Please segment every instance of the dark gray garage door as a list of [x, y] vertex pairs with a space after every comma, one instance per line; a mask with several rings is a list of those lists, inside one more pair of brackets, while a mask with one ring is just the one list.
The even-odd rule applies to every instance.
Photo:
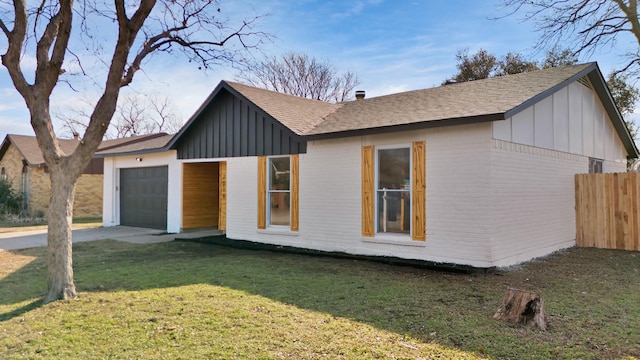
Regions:
[[162, 166], [160, 167], [154, 167], [123, 169], [120, 170], [120, 224], [122, 225], [167, 230], [167, 205], [168, 183], [168, 166]]

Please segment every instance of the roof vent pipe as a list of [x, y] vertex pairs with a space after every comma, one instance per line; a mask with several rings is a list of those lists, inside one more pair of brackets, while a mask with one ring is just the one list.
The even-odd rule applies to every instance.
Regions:
[[356, 90], [355, 94], [356, 100], [360, 100], [364, 99], [366, 94], [364, 90]]

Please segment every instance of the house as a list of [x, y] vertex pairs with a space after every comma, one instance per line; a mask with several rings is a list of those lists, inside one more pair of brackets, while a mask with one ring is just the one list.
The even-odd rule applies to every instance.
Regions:
[[[31, 136], [8, 134], [0, 146], [0, 177], [8, 181], [15, 190], [23, 194], [26, 213], [31, 216], [46, 217], [50, 195], [50, 183], [48, 170], [35, 136]], [[81, 175], [76, 186], [74, 204], [74, 217], [102, 217], [103, 158], [94, 158]], [[166, 134], [152, 134], [112, 140], [104, 140], [99, 149], [108, 149], [114, 146], [122, 146], [144, 140], [148, 140]], [[77, 137], [73, 139], [58, 139], [61, 148], [67, 155], [74, 151], [80, 141]]]
[[625, 172], [627, 159], [638, 157], [638, 151], [613, 101], [596, 62], [467, 82], [365, 99], [361, 93], [355, 101], [337, 104], [310, 100], [225, 81], [220, 83], [180, 131], [166, 143], [102, 152], [105, 168], [103, 225], [107, 226], [123, 224], [155, 227], [172, 233], [198, 227], [217, 227], [225, 231], [228, 238], [309, 249], [372, 256], [383, 256], [479, 267], [508, 266], [575, 245], [574, 174], [592, 171]]

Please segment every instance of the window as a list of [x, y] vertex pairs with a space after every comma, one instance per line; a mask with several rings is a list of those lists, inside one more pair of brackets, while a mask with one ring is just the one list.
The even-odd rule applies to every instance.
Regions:
[[6, 168], [4, 167], [2, 167], [0, 171], [0, 180], [6, 181], [7, 179], [7, 175]]
[[410, 234], [412, 240], [426, 241], [426, 145], [424, 141], [417, 141], [412, 143], [411, 147], [385, 148], [378, 149], [370, 145], [362, 147], [362, 188], [362, 237], [374, 237], [378, 234], [391, 233]]
[[385, 149], [378, 150], [377, 157], [376, 216], [378, 233], [402, 233], [409, 234], [411, 225], [411, 207], [410, 148]]
[[28, 165], [24, 164], [22, 171], [22, 182], [21, 187], [22, 185], [23, 201], [24, 207], [27, 208], [28, 206], [30, 194], [29, 193], [29, 174], [28, 169], [29, 171]]
[[287, 226], [292, 231], [298, 231], [298, 189], [299, 155], [292, 155], [290, 156], [258, 157], [258, 229], [264, 229], [268, 226], [277, 226], [275, 227]]
[[589, 173], [602, 173], [603, 171], [603, 161], [599, 159], [593, 158], [589, 158]]
[[291, 190], [291, 166], [289, 157], [276, 157], [274, 158], [268, 158], [268, 185], [267, 189], [268, 195], [268, 225], [290, 226]]

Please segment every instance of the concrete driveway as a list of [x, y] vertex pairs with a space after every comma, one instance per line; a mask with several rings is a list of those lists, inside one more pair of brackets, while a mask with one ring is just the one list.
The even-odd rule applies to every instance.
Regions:
[[[176, 234], [168, 234], [160, 230], [123, 226], [115, 226], [113, 227], [81, 228], [72, 230], [72, 239], [73, 243], [109, 239], [141, 244], [173, 241], [177, 238], [199, 238], [223, 234], [219, 230], [211, 229], [185, 232]], [[13, 250], [43, 246], [47, 246], [47, 229], [16, 232], [0, 233], [0, 251]]]

